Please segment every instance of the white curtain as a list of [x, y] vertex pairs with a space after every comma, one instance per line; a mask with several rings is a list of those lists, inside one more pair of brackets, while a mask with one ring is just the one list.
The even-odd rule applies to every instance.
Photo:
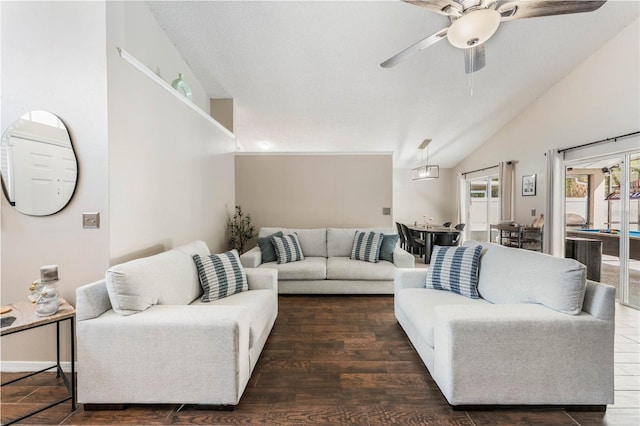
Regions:
[[512, 160], [507, 162], [500, 162], [498, 166], [499, 174], [499, 188], [500, 210], [500, 214], [499, 221], [514, 221], [515, 199], [515, 186], [514, 163]]
[[544, 213], [543, 244], [543, 251], [548, 254], [559, 257], [564, 257], [564, 234], [565, 218], [564, 187], [565, 178], [564, 159], [564, 154], [555, 149], [547, 151], [546, 186], [545, 204]]
[[[457, 224], [466, 223], [468, 214], [467, 207], [467, 182], [463, 174], [457, 174], [457, 186], [456, 184], [457, 191]], [[469, 230], [469, 226], [465, 226], [465, 230], [461, 234], [461, 243], [467, 239], [466, 236]]]

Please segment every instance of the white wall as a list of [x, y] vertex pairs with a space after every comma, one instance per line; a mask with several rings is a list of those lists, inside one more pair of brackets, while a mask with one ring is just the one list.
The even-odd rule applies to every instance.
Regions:
[[[638, 18], [617, 36], [602, 47], [542, 96], [521, 114], [455, 167], [456, 173], [468, 171], [493, 165], [501, 161], [515, 160], [516, 188], [516, 200], [515, 221], [519, 223], [531, 223], [533, 219], [530, 210], [535, 208], [538, 214], [543, 213], [545, 194], [546, 151], [550, 149], [568, 147], [638, 131], [640, 126], [640, 25]], [[521, 197], [522, 175], [537, 174], [537, 196]]]
[[[108, 265], [108, 239], [107, 102], [106, 60], [104, 50], [106, 38], [105, 25], [105, 4], [97, 2], [0, 2], [2, 67], [1, 131], [30, 110], [47, 110], [59, 116], [68, 127], [79, 165], [79, 179], [75, 193], [67, 207], [55, 215], [36, 217], [21, 214], [11, 207], [3, 194], [1, 204], [1, 304], [25, 301], [30, 283], [39, 277], [39, 266], [58, 263], [60, 276], [59, 288], [62, 296], [75, 304], [75, 288], [100, 278]], [[2, 360], [55, 360], [55, 326], [2, 337]], [[104, 225], [99, 229], [82, 229], [82, 211], [101, 211]], [[68, 332], [65, 324], [63, 335], [66, 349]]]
[[394, 206], [393, 221], [412, 225], [415, 221], [422, 224], [423, 216], [432, 217], [434, 224], [442, 224], [448, 221], [455, 223], [457, 210], [455, 180], [452, 173], [452, 169], [446, 169], [440, 168], [440, 178], [431, 180], [411, 181], [411, 169], [393, 169], [393, 202]]
[[225, 249], [225, 238], [227, 211], [232, 212], [234, 204], [234, 162], [235, 140], [118, 56], [117, 47], [123, 48], [134, 55], [145, 51], [144, 61], [153, 71], [154, 63], [162, 62], [166, 68], [188, 69], [154, 19], [144, 3], [107, 2], [108, 41], [107, 48], [109, 120], [110, 226], [110, 261], [115, 263], [166, 249], [197, 239], [203, 239], [213, 252]]
[[119, 41], [123, 41], [127, 44], [118, 46], [123, 47], [139, 61], [169, 84], [178, 77], [178, 73], [182, 73], [184, 82], [188, 85], [192, 93], [192, 101], [208, 114], [210, 109], [210, 99], [188, 65], [182, 58], [164, 31], [157, 22], [144, 1], [107, 1], [108, 20], [110, 24], [118, 23]]
[[[56, 113], [68, 127], [79, 164], [79, 177], [76, 192], [67, 208], [52, 216], [32, 217], [17, 213], [2, 196], [1, 212], [1, 296], [3, 305], [27, 299], [28, 286], [39, 274], [40, 265], [59, 264], [61, 295], [74, 304], [76, 287], [101, 279], [110, 264], [171, 247], [197, 238], [205, 240], [214, 252], [224, 249], [227, 208], [232, 211], [234, 205], [233, 138], [199, 115], [117, 56], [116, 45], [133, 53], [144, 50], [144, 60], [152, 67], [157, 64], [187, 73], [188, 69], [153, 20], [144, 3], [86, 2], [0, 2], [2, 63], [0, 68], [2, 96], [2, 130], [29, 110], [42, 109]], [[48, 328], [2, 337], [2, 370], [18, 368], [25, 362], [55, 360], [55, 328]], [[82, 229], [82, 211], [101, 213], [100, 229]], [[63, 361], [69, 357], [66, 326], [63, 335]], [[140, 34], [132, 29], [140, 24]], [[208, 111], [208, 98], [204, 104]]]
[[392, 227], [392, 215], [383, 215], [382, 207], [392, 207], [392, 154], [382, 154], [342, 155], [338, 154], [298, 155], [277, 155], [244, 154], [236, 156], [236, 200], [246, 213], [251, 214], [255, 227], [276, 226], [299, 228], [328, 227]]

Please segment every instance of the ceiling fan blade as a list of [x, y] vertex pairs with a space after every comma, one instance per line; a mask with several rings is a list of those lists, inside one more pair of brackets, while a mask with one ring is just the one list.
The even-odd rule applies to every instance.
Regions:
[[416, 54], [422, 50], [434, 44], [440, 40], [446, 37], [448, 29], [447, 27], [424, 39], [416, 43], [397, 54], [388, 59], [380, 64], [381, 67], [386, 68], [390, 68], [412, 56]]
[[531, 1], [512, 1], [501, 5], [496, 9], [502, 15], [502, 21], [556, 15], [590, 12], [599, 9], [607, 0], [587, 0], [581, 1], [573, 0], [556, 0], [552, 1], [548, 0], [533, 0]]
[[424, 8], [432, 12], [447, 16], [453, 16], [458, 17], [462, 15], [463, 7], [461, 4], [453, 0], [402, 0], [403, 2], [411, 4], [420, 7]]
[[484, 68], [486, 64], [485, 45], [481, 44], [470, 48], [464, 49], [465, 65], [465, 73], [470, 74]]

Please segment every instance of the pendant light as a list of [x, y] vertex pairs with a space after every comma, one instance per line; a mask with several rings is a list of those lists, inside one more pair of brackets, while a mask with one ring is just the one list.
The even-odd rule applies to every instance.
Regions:
[[[432, 179], [439, 178], [439, 165], [429, 165], [428, 145], [429, 145], [432, 139], [425, 139], [418, 147], [421, 153], [421, 159], [420, 166], [412, 169], [412, 180], [428, 180]], [[425, 165], [423, 155], [425, 149], [427, 149], [427, 160]]]

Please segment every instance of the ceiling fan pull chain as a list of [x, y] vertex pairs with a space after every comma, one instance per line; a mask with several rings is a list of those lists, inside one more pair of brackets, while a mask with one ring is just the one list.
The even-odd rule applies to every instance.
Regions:
[[469, 85], [470, 97], [473, 97], [473, 82], [474, 68], [474, 64], [476, 52], [476, 47], [474, 46], [469, 47], [471, 55], [470, 56], [470, 70], [468, 83]]

